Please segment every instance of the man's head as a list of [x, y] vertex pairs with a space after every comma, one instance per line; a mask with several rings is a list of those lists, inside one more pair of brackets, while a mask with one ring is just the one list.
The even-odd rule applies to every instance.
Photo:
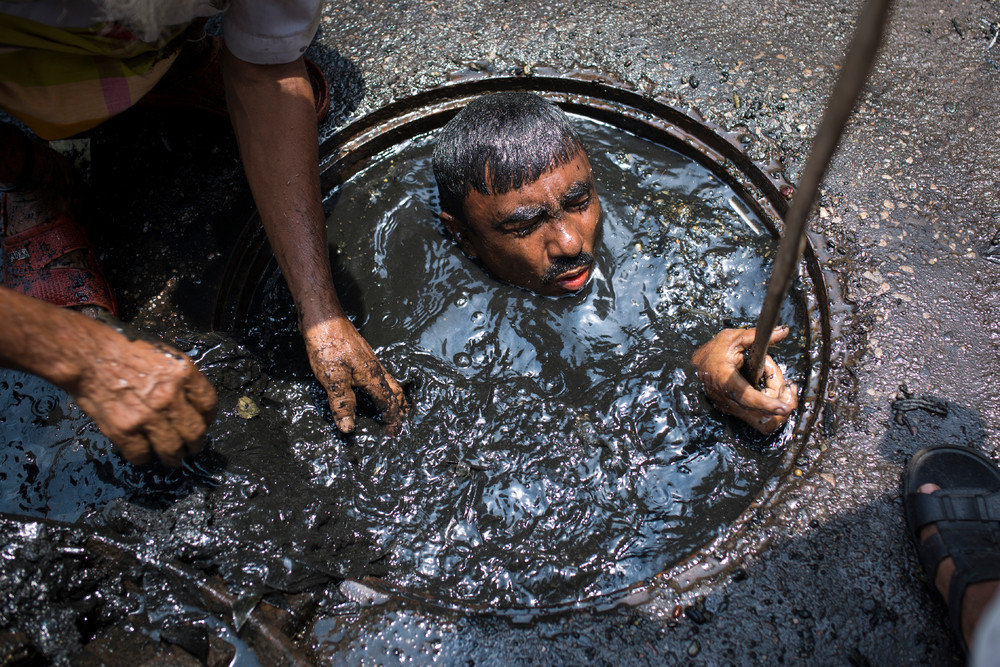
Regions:
[[497, 278], [542, 294], [555, 296], [579, 290], [586, 283], [593, 261], [593, 251], [599, 231], [600, 205], [583, 145], [565, 114], [554, 105], [531, 93], [509, 92], [480, 97], [468, 105], [447, 124], [438, 137], [433, 159], [434, 171], [440, 193], [442, 222], [467, 254], [480, 260]]

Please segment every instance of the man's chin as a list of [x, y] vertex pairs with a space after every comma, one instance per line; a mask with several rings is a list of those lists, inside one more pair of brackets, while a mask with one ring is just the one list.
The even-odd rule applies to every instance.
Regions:
[[541, 296], [554, 297], [566, 296], [578, 292], [585, 287], [593, 272], [593, 265], [568, 272], [556, 279], [549, 281], [537, 280], [529, 282], [512, 280], [501, 277], [492, 272], [494, 278], [501, 281]]

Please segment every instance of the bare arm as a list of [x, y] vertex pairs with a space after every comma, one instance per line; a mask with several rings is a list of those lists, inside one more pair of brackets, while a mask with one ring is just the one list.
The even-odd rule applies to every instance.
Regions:
[[223, 65], [227, 99], [245, 170], [268, 237], [296, 305], [300, 324], [313, 372], [326, 390], [338, 428], [345, 433], [354, 429], [355, 400], [353, 387], [363, 388], [376, 402], [391, 433], [401, 427], [401, 415], [405, 402], [401, 387], [384, 369], [370, 348], [345, 315], [334, 290], [329, 264], [318, 172], [318, 145], [313, 94], [302, 59], [282, 65], [259, 65], [248, 63], [224, 50]]
[[0, 287], [0, 311], [5, 319], [0, 331], [0, 365], [36, 375], [67, 391], [130, 462], [140, 464], [149, 462], [155, 455], [168, 465], [179, 466], [184, 456], [200, 451], [206, 427], [214, 417], [217, 396], [210, 383], [182, 353], [164, 345], [157, 346], [141, 341], [130, 341], [108, 327], [72, 310], [57, 307]]

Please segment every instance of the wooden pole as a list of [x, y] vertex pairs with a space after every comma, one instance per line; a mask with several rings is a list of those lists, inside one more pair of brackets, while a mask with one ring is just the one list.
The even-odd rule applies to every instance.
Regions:
[[800, 181], [785, 218], [783, 233], [761, 312], [757, 321], [755, 335], [745, 376], [755, 388], [760, 384], [769, 339], [806, 244], [806, 222], [815, 202], [819, 187], [847, 122], [855, 106], [874, 63], [888, 17], [890, 0], [870, 0], [861, 13], [840, 74], [817, 132]]

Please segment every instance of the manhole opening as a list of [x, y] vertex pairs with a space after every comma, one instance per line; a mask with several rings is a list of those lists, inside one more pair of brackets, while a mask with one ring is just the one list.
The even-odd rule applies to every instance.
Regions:
[[[352, 518], [367, 526], [387, 557], [389, 576], [367, 582], [394, 594], [459, 609], [551, 610], [614, 599], [664, 571], [695, 560], [732, 538], [775, 493], [804, 446], [825, 381], [830, 336], [822, 272], [810, 254], [782, 314], [793, 334], [772, 352], [800, 388], [800, 412], [779, 437], [763, 438], [709, 408], [689, 360], [692, 351], [726, 325], [752, 325], [760, 306], [784, 207], [780, 181], [754, 164], [734, 141], [688, 114], [612, 86], [572, 78], [470, 80], [396, 103], [347, 127], [324, 144], [322, 179], [328, 198], [331, 258], [339, 295], [361, 331], [396, 376], [410, 383], [411, 413], [402, 437], [385, 440], [375, 419], [361, 419], [356, 435], [344, 440], [329, 428], [325, 399], [305, 361], [290, 298], [256, 220], [251, 219], [223, 284], [216, 326], [237, 332], [269, 360], [288, 421], [317, 482], [339, 494]], [[588, 150], [602, 204], [603, 231], [595, 277], [580, 295], [549, 300], [497, 282], [464, 256], [439, 227], [430, 158], [435, 132], [472, 98], [489, 91], [524, 88], [554, 101], [572, 116]]]

